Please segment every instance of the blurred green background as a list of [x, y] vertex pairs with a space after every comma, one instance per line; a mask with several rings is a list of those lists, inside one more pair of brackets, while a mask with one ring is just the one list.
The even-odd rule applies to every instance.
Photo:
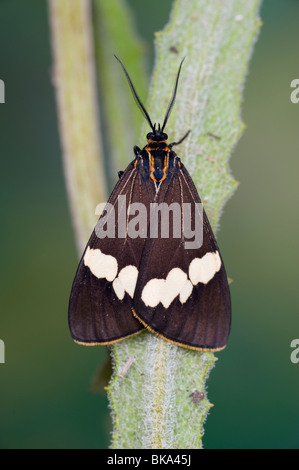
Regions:
[[[90, 384], [100, 364], [108, 356], [105, 348], [83, 348], [73, 343], [68, 330], [67, 319], [68, 298], [77, 263], [77, 256], [66, 195], [56, 117], [54, 94], [50, 79], [51, 65], [47, 4], [38, 0], [1, 0], [0, 5], [0, 77], [6, 84], [6, 104], [0, 104], [1, 153], [1, 299], [0, 338], [4, 340], [6, 349], [6, 364], [0, 364], [0, 448], [106, 448], [110, 442], [111, 423], [105, 395], [90, 391]], [[265, 0], [260, 13], [264, 24], [254, 51], [245, 85], [242, 117], [248, 127], [235, 149], [230, 162], [233, 175], [242, 184], [225, 207], [218, 237], [228, 274], [232, 279], [233, 323], [229, 346], [222, 352], [208, 382], [210, 400], [215, 404], [206, 422], [204, 444], [205, 448], [299, 448], [299, 365], [290, 361], [290, 340], [299, 337], [298, 286], [298, 203], [299, 189], [298, 120], [299, 106], [290, 102], [290, 81], [299, 77], [297, 42], [298, 36], [299, 4], [297, 0]], [[168, 19], [171, 0], [129, 1], [139, 33], [147, 45], [147, 57], [150, 67], [153, 59], [153, 32], [162, 28]]]

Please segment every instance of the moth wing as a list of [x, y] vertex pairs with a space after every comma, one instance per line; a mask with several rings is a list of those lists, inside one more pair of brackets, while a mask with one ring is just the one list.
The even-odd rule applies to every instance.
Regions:
[[[186, 248], [186, 239], [175, 238], [171, 224], [169, 238], [153, 238], [149, 237], [145, 245], [140, 265], [140, 272], [134, 296], [134, 314], [143, 324], [163, 338], [171, 342], [191, 349], [204, 350], [220, 350], [226, 346], [230, 329], [231, 313], [230, 296], [227, 277], [218, 246], [206, 215], [203, 210], [203, 239], [201, 247], [194, 249]], [[175, 175], [170, 185], [165, 179], [160, 188], [158, 202], [165, 202], [169, 205], [176, 201], [182, 209], [184, 203], [190, 203], [192, 226], [195, 222], [196, 203], [201, 202], [193, 182], [186, 169], [182, 166]], [[182, 224], [182, 234], [186, 230]], [[181, 211], [181, 221], [183, 216]]]
[[[132, 162], [124, 172], [115, 187], [109, 199], [108, 203], [93, 232], [87, 245], [79, 265], [73, 284], [69, 304], [69, 325], [72, 336], [75, 341], [84, 344], [109, 344], [120, 340], [131, 335], [139, 333], [144, 327], [132, 314], [132, 300], [139, 271], [140, 260], [146, 238], [131, 239], [126, 232], [128, 208], [131, 203], [148, 199], [147, 188], [143, 183], [142, 178]], [[115, 237], [99, 238], [99, 231], [115, 228]], [[122, 233], [120, 238], [118, 233], [119, 227]]]

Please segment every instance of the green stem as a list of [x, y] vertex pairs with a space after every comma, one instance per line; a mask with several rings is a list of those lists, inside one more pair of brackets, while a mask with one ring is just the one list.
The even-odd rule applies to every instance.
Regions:
[[[156, 34], [157, 58], [155, 66], [148, 108], [153, 122], [161, 122], [169, 101], [180, 60], [186, 56], [182, 72], [175, 106], [168, 123], [167, 132], [171, 141], [180, 139], [188, 129], [192, 130], [191, 136], [179, 147], [179, 155], [194, 179], [214, 229], [219, 221], [221, 207], [238, 185], [228, 171], [228, 156], [244, 128], [239, 116], [242, 87], [253, 43], [260, 25], [258, 17], [259, 0], [215, 0], [208, 2], [201, 0], [175, 0], [170, 21], [164, 31]], [[201, 353], [173, 345], [148, 332], [113, 345], [114, 375], [108, 389], [114, 419], [113, 448], [202, 448], [203, 423], [211, 406], [205, 390], [205, 383], [216, 358], [212, 353]], [[131, 355], [135, 360], [124, 378], [118, 378], [121, 369]], [[191, 396], [194, 389], [204, 393], [204, 398], [195, 403]], [[144, 124], [142, 135], [147, 132]]]
[[97, 99], [93, 47], [93, 39], [89, 0], [48, 0], [53, 58], [53, 72], [57, 103], [60, 135], [62, 146], [65, 175], [78, 249], [81, 253], [96, 222], [95, 211], [97, 204], [106, 200], [106, 181], [104, 173], [103, 156], [99, 131], [99, 116], [97, 106]]

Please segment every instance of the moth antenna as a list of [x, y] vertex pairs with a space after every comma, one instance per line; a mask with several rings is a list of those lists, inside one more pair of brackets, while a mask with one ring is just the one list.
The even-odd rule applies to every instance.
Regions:
[[132, 92], [135, 99], [140, 109], [146, 118], [150, 126], [154, 133], [154, 128], [148, 113], [145, 108], [140, 99], [137, 93], [130, 77], [126, 69], [120, 59], [115, 55], [114, 56], [120, 64], [125, 74]]
[[169, 105], [165, 116], [163, 125], [161, 131], [163, 132], [164, 129], [168, 120], [169, 116], [175, 101], [178, 85], [179, 78], [181, 70], [182, 65], [185, 59], [185, 56], [181, 61], [177, 75], [173, 93], [172, 98]]

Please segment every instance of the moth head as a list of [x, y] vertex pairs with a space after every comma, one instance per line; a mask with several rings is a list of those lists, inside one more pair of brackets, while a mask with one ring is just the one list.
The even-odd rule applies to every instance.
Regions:
[[152, 141], [156, 142], [167, 141], [168, 137], [168, 135], [160, 129], [160, 124], [158, 124], [158, 128], [156, 130], [156, 122], [153, 127], [153, 131], [148, 133], [146, 137], [148, 141]]

